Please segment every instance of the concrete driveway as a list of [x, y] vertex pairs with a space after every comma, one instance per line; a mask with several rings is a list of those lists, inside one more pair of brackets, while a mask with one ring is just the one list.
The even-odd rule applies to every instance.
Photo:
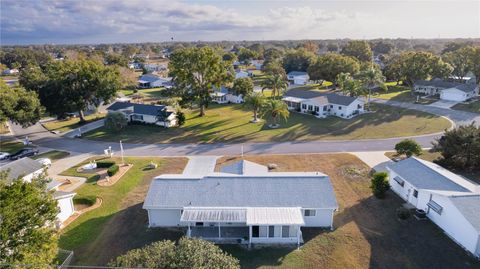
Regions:
[[438, 101], [428, 105], [429, 106], [436, 107], [440, 108], [449, 109], [453, 106], [459, 103], [460, 102], [452, 101], [440, 100]]
[[191, 156], [185, 168], [184, 169], [183, 174], [188, 175], [196, 175], [201, 176], [206, 175], [212, 172], [214, 172], [215, 167], [217, 158], [217, 156]]

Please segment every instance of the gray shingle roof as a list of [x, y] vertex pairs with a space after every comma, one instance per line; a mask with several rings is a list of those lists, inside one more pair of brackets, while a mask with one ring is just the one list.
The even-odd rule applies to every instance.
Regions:
[[9, 163], [1, 167], [0, 166], [0, 171], [5, 171], [9, 170], [9, 173], [7, 179], [7, 183], [11, 183], [12, 181], [17, 179], [22, 176], [22, 177], [28, 175], [37, 171], [43, 169], [43, 165], [37, 161], [27, 157], [25, 157]]
[[473, 91], [476, 87], [476, 85], [474, 84], [466, 84], [462, 83], [445, 81], [441, 79], [433, 79], [428, 81], [426, 80], [419, 80], [415, 81], [414, 85], [417, 86], [428, 86], [442, 88], [444, 89], [455, 88], [461, 91], [465, 92], [469, 92]]
[[145, 208], [181, 208], [190, 206], [197, 207], [292, 207], [315, 208], [337, 208], [336, 198], [329, 178], [323, 174], [315, 175], [300, 173], [277, 173], [273, 173], [257, 176], [242, 176], [217, 173], [218, 174], [197, 178], [175, 177], [176, 175], [166, 175], [154, 179], [151, 184], [143, 206]]
[[[471, 192], [468, 189], [456, 183], [454, 177], [460, 177], [452, 173], [445, 169], [435, 164], [420, 160], [414, 157], [412, 157], [387, 166], [389, 168], [415, 187], [419, 189], [446, 191], [467, 192]], [[446, 176], [450, 174], [450, 178]]]
[[324, 93], [317, 91], [307, 90], [295, 89], [291, 89], [284, 94], [284, 97], [292, 97], [306, 99], [315, 99], [318, 103], [323, 104], [335, 104], [347, 106], [354, 102], [358, 98], [348, 96], [340, 95], [333, 93]]
[[[159, 115], [160, 111], [166, 110], [166, 106], [156, 105], [139, 104], [126, 102], [116, 102], [107, 107], [107, 110], [112, 111], [116, 111], [126, 109], [130, 107], [133, 107], [133, 113], [138, 114], [155, 116]], [[172, 112], [165, 111], [166, 113], [167, 118]]]
[[460, 196], [448, 197], [453, 204], [461, 213], [472, 225], [476, 230], [480, 232], [480, 195], [473, 195], [469, 196]]
[[144, 74], [146, 75], [142, 75], [139, 79], [139, 80], [151, 82], [156, 82], [154, 81], [160, 80], [160, 77], [156, 75], [150, 74]]

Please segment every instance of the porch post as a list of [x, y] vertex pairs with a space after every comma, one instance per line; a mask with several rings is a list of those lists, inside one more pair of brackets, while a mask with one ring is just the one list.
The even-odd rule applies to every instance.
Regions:
[[297, 226], [297, 248], [299, 248], [300, 244], [301, 231], [300, 226]]
[[249, 244], [248, 246], [250, 249], [251, 245], [252, 231], [252, 227], [250, 224], [249, 229]]
[[218, 223], [218, 237], [221, 238], [221, 230], [220, 223]]
[[191, 232], [190, 223], [188, 223], [187, 237], [191, 237]]

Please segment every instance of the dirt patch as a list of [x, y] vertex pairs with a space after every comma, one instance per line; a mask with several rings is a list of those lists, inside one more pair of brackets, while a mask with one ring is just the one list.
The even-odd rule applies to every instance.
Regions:
[[100, 179], [97, 181], [97, 185], [101, 186], [106, 187], [114, 185], [117, 181], [121, 179], [126, 172], [134, 165], [130, 164], [126, 164], [124, 165], [119, 165], [119, 170], [116, 174], [111, 177], [108, 176], [107, 171], [108, 170], [102, 170], [104, 171], [97, 173], [100, 175]]

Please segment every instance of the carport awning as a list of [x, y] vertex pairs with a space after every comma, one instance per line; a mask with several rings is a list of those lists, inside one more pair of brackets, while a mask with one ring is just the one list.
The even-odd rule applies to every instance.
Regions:
[[180, 220], [182, 222], [203, 222], [226, 223], [246, 223], [246, 225], [304, 225], [304, 223], [301, 208], [279, 208], [259, 207], [237, 208], [202, 208], [188, 207], [183, 210]]
[[210, 222], [231, 223], [235, 222], [238, 223], [246, 223], [246, 209], [218, 208], [185, 208], [182, 213], [180, 221], [183, 222]]
[[277, 208], [253, 207], [247, 209], [247, 225], [304, 225], [304, 222], [301, 210], [300, 208]]

